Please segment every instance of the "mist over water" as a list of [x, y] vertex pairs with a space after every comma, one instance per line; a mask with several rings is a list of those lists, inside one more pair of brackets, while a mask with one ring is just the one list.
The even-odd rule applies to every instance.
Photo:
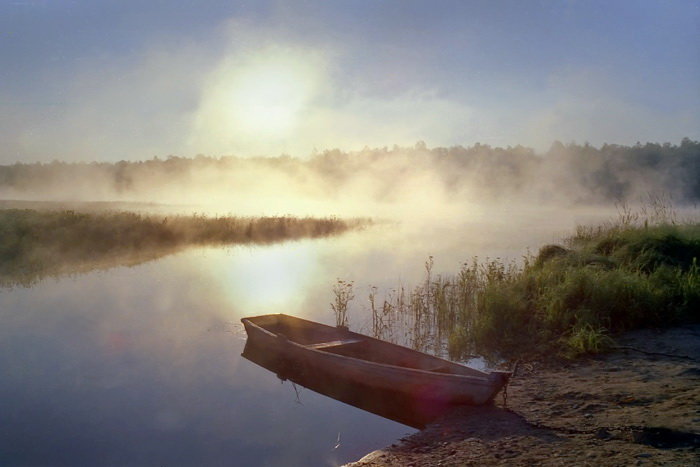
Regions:
[[477, 144], [471, 147], [429, 148], [421, 141], [413, 147], [369, 148], [356, 152], [328, 150], [303, 159], [284, 156], [273, 158], [199, 157], [188, 159], [172, 156], [164, 160], [156, 159], [141, 162], [20, 164], [0, 166], [0, 199], [79, 201], [126, 201], [174, 205], [184, 212], [200, 210], [210, 214], [323, 216], [328, 215], [385, 218], [404, 221], [449, 221], [455, 217], [468, 218], [497, 214], [504, 207], [518, 205], [525, 209], [532, 205], [566, 209], [583, 206], [609, 206], [619, 202], [638, 203], [650, 195], [671, 197], [678, 205], [697, 203], [700, 198], [700, 143], [685, 138], [679, 144], [607, 145], [598, 148], [588, 145], [554, 143], [546, 153], [539, 154], [522, 146], [498, 148]]
[[357, 297], [350, 306], [351, 328], [369, 333], [371, 320], [367, 312], [367, 293], [371, 284], [385, 289], [421, 280], [427, 255], [435, 256], [436, 271], [452, 272], [474, 254], [517, 258], [527, 246], [534, 247], [569, 229], [572, 223], [594, 213], [582, 211], [564, 216], [502, 207], [497, 222], [494, 216], [465, 215], [440, 223], [381, 223], [364, 230], [316, 240], [301, 240], [267, 246], [199, 247], [131, 268], [124, 267], [57, 279], [47, 279], [32, 287], [0, 290], [0, 363], [4, 376], [0, 385], [0, 414], [6, 422], [0, 448], [3, 464], [49, 463], [55, 465], [125, 464], [130, 463], [179, 465], [217, 463], [226, 458], [242, 465], [331, 465], [356, 459], [412, 431], [406, 427], [299, 388], [299, 395], [289, 383], [280, 384], [275, 375], [240, 358], [245, 337], [239, 323], [240, 317], [281, 312], [333, 324], [331, 286], [337, 277], [355, 281]]

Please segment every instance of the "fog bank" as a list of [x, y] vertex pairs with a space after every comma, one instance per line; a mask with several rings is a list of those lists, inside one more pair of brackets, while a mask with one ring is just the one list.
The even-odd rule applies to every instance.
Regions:
[[209, 157], [184, 158], [173, 156], [136, 162], [19, 164], [0, 166], [0, 199], [78, 201], [116, 201], [151, 202], [181, 206], [181, 210], [242, 215], [308, 215], [375, 216], [405, 220], [413, 218], [449, 218], [458, 214], [478, 215], [498, 204], [532, 204], [562, 207], [586, 205], [609, 205], [622, 202], [634, 204], [651, 196], [668, 197], [675, 205], [695, 204], [700, 198], [700, 143], [686, 138], [678, 144], [647, 143], [633, 146], [605, 145], [599, 148], [589, 145], [553, 143], [548, 152], [540, 154], [523, 146], [500, 148], [483, 145], [428, 148], [422, 141], [411, 147], [375, 148], [347, 153], [338, 149], [319, 152], [307, 160], [284, 156], [267, 158]]

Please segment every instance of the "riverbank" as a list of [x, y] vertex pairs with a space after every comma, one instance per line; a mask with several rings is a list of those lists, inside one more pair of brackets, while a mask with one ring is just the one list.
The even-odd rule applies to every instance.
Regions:
[[459, 409], [417, 433], [381, 450], [373, 452], [349, 466], [355, 467], [386, 466], [543, 465], [594, 465], [598, 466], [639, 465], [700, 465], [700, 325], [690, 325], [664, 330], [639, 330], [618, 337], [616, 350], [606, 354], [548, 365], [536, 363], [521, 364], [509, 388], [506, 408], [499, 395], [496, 406]]

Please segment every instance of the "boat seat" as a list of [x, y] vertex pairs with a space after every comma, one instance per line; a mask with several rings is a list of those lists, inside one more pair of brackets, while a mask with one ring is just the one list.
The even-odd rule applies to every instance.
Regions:
[[426, 371], [450, 374], [454, 371], [451, 370], [453, 369], [448, 366], [444, 365], [440, 365], [440, 366], [430, 368], [422, 369], [422, 370]]
[[345, 339], [311, 344], [307, 345], [308, 348], [319, 350], [322, 350], [334, 347], [358, 343], [362, 342], [362, 339], [353, 338], [349, 339]]

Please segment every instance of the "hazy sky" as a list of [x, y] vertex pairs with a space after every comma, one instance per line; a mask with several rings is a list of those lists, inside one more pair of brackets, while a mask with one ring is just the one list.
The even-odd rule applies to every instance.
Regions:
[[306, 155], [325, 148], [358, 149], [364, 146], [409, 145], [423, 139], [430, 146], [463, 144], [526, 145], [545, 150], [553, 141], [632, 144], [637, 141], [678, 142], [685, 136], [700, 140], [700, 1], [409, 1], [405, 0], [305, 1], [125, 1], [0, 0], [0, 164], [18, 161], [143, 159], [171, 154]]

